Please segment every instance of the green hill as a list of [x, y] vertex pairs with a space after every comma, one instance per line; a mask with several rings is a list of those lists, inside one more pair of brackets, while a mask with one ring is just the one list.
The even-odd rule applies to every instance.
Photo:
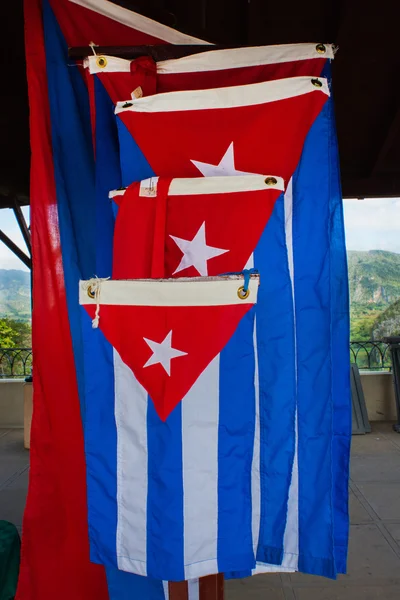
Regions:
[[0, 269], [0, 318], [8, 317], [9, 318], [22, 321], [30, 321], [31, 317], [30, 282], [30, 273], [19, 270], [8, 270]]
[[[370, 339], [373, 335], [375, 339], [382, 337], [383, 328], [377, 326], [382, 324], [381, 315], [400, 299], [400, 254], [377, 250], [369, 251], [348, 251], [348, 258], [350, 294], [351, 304], [351, 340], [363, 340]], [[386, 336], [391, 334], [388, 320], [386, 320]]]

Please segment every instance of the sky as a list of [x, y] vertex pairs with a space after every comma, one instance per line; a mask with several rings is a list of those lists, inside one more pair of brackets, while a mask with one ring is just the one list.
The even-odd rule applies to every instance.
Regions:
[[[0, 229], [22, 249], [27, 253], [27, 250], [13, 211], [10, 209], [0, 209]], [[17, 269], [26, 271], [30, 270], [0, 241], [0, 269]], [[29, 226], [29, 207], [23, 207], [23, 212]]]
[[400, 253], [400, 198], [388, 198], [386, 199], [345, 200], [344, 205], [346, 236], [347, 250], [383, 250]]
[[[362, 200], [350, 199], [344, 201], [345, 222], [347, 247], [350, 250], [385, 250], [400, 253], [400, 198], [388, 198], [386, 199], [368, 199]], [[15, 242], [22, 248], [27, 250], [20, 232], [12, 210], [2, 209], [0, 213], [0, 228]], [[0, 269], [15, 269], [28, 270], [22, 262], [17, 258], [0, 241]], [[24, 206], [23, 211], [29, 223], [29, 208]]]

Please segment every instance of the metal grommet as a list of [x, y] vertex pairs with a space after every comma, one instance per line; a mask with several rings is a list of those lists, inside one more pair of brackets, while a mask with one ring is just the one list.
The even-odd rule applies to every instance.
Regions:
[[92, 286], [88, 286], [87, 291], [87, 295], [88, 293], [89, 298], [94, 299], [95, 297], [95, 293], [92, 289]]
[[245, 290], [244, 287], [245, 286], [238, 287], [237, 294], [239, 298], [239, 299], [244, 300], [248, 298], [250, 294], [250, 290], [249, 289]]
[[323, 44], [321, 43], [316, 45], [316, 49], [317, 53], [321, 54], [325, 54], [326, 50], [326, 46]]
[[277, 185], [278, 182], [276, 178], [274, 177], [267, 177], [265, 180], [265, 184], [269, 186], [273, 186]]
[[312, 85], [318, 88], [321, 88], [323, 86], [322, 82], [318, 79], [311, 79], [311, 81]]
[[97, 66], [102, 69], [106, 67], [108, 63], [107, 64], [107, 59], [103, 56], [99, 56], [96, 61]]
[[133, 106], [133, 103], [129, 102], [127, 102], [123, 104], [122, 107], [123, 108], [127, 108]]

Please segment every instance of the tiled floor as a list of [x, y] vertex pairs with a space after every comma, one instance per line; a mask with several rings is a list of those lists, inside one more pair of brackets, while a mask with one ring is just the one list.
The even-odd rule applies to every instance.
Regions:
[[[351, 531], [348, 574], [335, 581], [300, 574], [264, 575], [243, 580], [226, 582], [226, 600], [400, 600], [400, 435], [393, 432], [390, 424], [373, 424], [373, 431], [369, 435], [353, 437], [350, 493]], [[0, 430], [0, 519], [11, 521], [20, 529], [27, 488], [29, 452], [23, 449], [23, 430]]]

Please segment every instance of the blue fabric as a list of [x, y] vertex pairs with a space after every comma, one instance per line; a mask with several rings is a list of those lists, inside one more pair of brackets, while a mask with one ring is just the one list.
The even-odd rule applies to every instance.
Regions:
[[342, 198], [340, 182], [339, 161], [333, 105], [331, 100], [329, 106], [329, 114], [331, 125], [329, 144], [331, 172], [330, 187], [330, 214], [331, 298], [331, 328], [332, 338], [331, 343], [333, 418], [332, 467], [333, 482], [334, 536], [336, 566], [338, 573], [346, 573], [349, 530], [348, 492], [350, 452], [352, 428], [349, 349], [350, 341], [349, 300], [347, 262]]
[[109, 277], [112, 273], [113, 234], [115, 218], [112, 203], [108, 196], [110, 190], [116, 189], [121, 186], [121, 173], [120, 169], [118, 135], [114, 106], [111, 100], [99, 78], [94, 78], [96, 106], [95, 143], [96, 145], [96, 165], [95, 169], [96, 177], [96, 276], [101, 277]]
[[135, 181], [140, 181], [155, 176], [155, 174], [144, 155], [121, 119], [117, 118], [119, 142], [121, 150], [120, 155], [120, 163], [122, 179], [122, 184], [125, 188]]
[[[331, 268], [331, 350], [333, 418], [332, 461], [335, 560], [337, 573], [346, 573], [349, 529], [348, 493], [350, 453], [352, 426], [349, 349], [350, 337], [349, 306], [349, 291], [342, 195], [341, 191], [339, 158], [334, 111], [334, 102], [331, 94], [327, 109], [330, 121], [330, 134], [326, 142], [330, 166], [329, 196], [330, 204], [330, 246]], [[331, 63], [327, 62], [322, 75], [331, 82]]]
[[[91, 319], [84, 308], [80, 308], [81, 312], [84, 347], [85, 392], [87, 400], [86, 407], [85, 433], [84, 438], [87, 475], [87, 488], [88, 518], [90, 542], [90, 557], [93, 562], [102, 563], [104, 558], [103, 548], [116, 549], [117, 515], [117, 437], [114, 408], [114, 376], [113, 351], [100, 329], [93, 329]], [[108, 554], [108, 563], [117, 567], [115, 551]]]
[[[153, 402], [149, 399], [147, 420], [148, 464], [147, 536], [147, 574], [151, 577], [161, 580], [160, 570], [167, 571], [171, 574], [169, 579], [176, 581], [185, 579], [184, 571], [183, 514], [182, 436], [182, 414], [181, 403], [174, 409], [164, 423], [156, 412]], [[161, 539], [168, 540], [168, 544], [163, 549], [162, 554], [158, 551]], [[175, 523], [181, 523], [182, 527], [177, 527]], [[178, 495], [173, 490], [181, 490]]]
[[335, 577], [336, 572], [333, 548], [332, 469], [332, 432], [333, 410], [332, 396], [331, 331], [331, 271], [329, 226], [331, 218], [330, 209], [330, 166], [324, 141], [329, 138], [331, 126], [329, 104], [325, 106], [308, 134], [299, 166], [293, 180], [293, 238], [297, 355], [299, 458], [299, 569], [307, 573]]
[[83, 354], [78, 297], [78, 279], [92, 277], [95, 270], [95, 201], [94, 164], [88, 95], [82, 76], [78, 69], [68, 66], [68, 48], [61, 31], [47, 0], [43, 0], [43, 13], [48, 89], [52, 130], [53, 159], [58, 208], [58, 214], [67, 302], [82, 416], [85, 412], [84, 401]]
[[[223, 508], [218, 515], [218, 565], [220, 573], [233, 570], [238, 563], [250, 569], [255, 567], [252, 537], [252, 505], [251, 486], [252, 448], [254, 443], [255, 423], [255, 397], [254, 376], [255, 364], [253, 335], [255, 308], [252, 308], [241, 321], [233, 336], [220, 355], [220, 388], [218, 462], [218, 502]], [[237, 554], [232, 562], [233, 548]], [[242, 439], [242, 445], [238, 447], [238, 439]]]
[[144, 577], [110, 568], [106, 568], [109, 596], [109, 600], [166, 600], [163, 585], [163, 583], [159, 580], [152, 579], [148, 577]]
[[281, 564], [283, 556], [283, 538], [286, 524], [287, 504], [295, 446], [296, 383], [295, 378], [293, 296], [289, 270], [285, 234], [284, 195], [278, 198], [273, 213], [254, 254], [254, 266], [261, 273], [256, 315], [257, 344], [260, 394], [260, 436], [261, 440], [260, 457], [261, 481], [261, 519], [259, 544], [257, 556], [258, 561], [274, 564]]

